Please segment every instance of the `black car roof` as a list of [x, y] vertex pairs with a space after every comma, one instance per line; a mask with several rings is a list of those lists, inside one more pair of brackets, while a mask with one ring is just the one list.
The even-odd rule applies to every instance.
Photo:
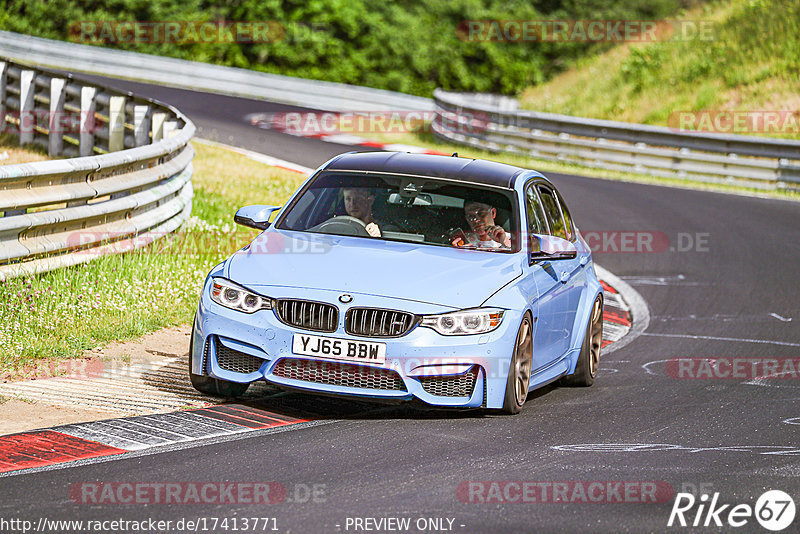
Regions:
[[325, 170], [373, 172], [419, 176], [439, 177], [504, 188], [512, 188], [516, 177], [528, 169], [491, 161], [438, 155], [398, 152], [359, 152], [343, 154], [329, 163]]

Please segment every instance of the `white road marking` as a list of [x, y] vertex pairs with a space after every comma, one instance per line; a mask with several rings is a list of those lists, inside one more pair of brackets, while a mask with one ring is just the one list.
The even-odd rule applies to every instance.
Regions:
[[632, 285], [645, 285], [672, 286], [676, 285], [685, 286], [693, 286], [708, 285], [705, 283], [686, 281], [686, 276], [682, 274], [672, 276], [628, 276], [620, 277]]
[[652, 333], [642, 333], [643, 336], [657, 337], [680, 338], [700, 340], [708, 340], [723, 341], [740, 342], [764, 344], [770, 344], [793, 347], [800, 347], [800, 343], [769, 340], [764, 340], [745, 338], [737, 338], [713, 336], [694, 335], [684, 334]]
[[765, 445], [722, 446], [708, 447], [693, 447], [681, 445], [656, 443], [598, 443], [594, 444], [575, 444], [550, 446], [551, 449], [569, 452], [643, 452], [666, 451], [684, 451], [689, 453], [712, 452], [747, 452], [762, 455], [775, 455], [800, 456], [800, 448], [795, 446]]
[[797, 384], [797, 381], [790, 381], [782, 380], [776, 381], [775, 378], [786, 373], [780, 373], [770, 377], [760, 376], [741, 383], [747, 385], [754, 385], [763, 387], [784, 388], [797, 388], [800, 384]]
[[788, 419], [782, 421], [782, 423], [793, 425], [800, 425], [800, 417], [797, 417]]
[[673, 322], [688, 321], [695, 322], [702, 321], [725, 322], [740, 322], [744, 323], [765, 322], [773, 323], [775, 318], [784, 322], [791, 322], [791, 318], [787, 319], [779, 316], [773, 313], [767, 314], [764, 313], [760, 314], [723, 314], [701, 315], [689, 314], [684, 316], [664, 315], [652, 316], [653, 322]]
[[781, 316], [776, 313], [770, 313], [770, 317], [771, 316], [783, 322], [791, 322], [792, 320], [792, 318], [786, 318]]

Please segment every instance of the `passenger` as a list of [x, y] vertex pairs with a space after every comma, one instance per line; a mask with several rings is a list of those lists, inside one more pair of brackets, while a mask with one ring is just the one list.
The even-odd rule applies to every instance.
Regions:
[[473, 201], [467, 201], [464, 206], [465, 217], [472, 231], [466, 233], [462, 232], [452, 240], [452, 245], [457, 247], [472, 246], [487, 248], [511, 248], [510, 235], [500, 226], [495, 224], [496, 209], [490, 205]]

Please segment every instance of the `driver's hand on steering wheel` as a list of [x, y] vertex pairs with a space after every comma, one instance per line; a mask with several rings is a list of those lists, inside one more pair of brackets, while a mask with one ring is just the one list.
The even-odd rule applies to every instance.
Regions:
[[379, 227], [373, 222], [368, 224], [367, 224], [365, 228], [369, 235], [373, 237], [381, 237], [381, 233]]

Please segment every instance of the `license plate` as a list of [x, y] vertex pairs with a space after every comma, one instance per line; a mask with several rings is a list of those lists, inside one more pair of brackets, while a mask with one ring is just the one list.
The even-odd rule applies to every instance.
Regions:
[[386, 356], [386, 343], [367, 342], [295, 333], [293, 337], [292, 350], [294, 354], [321, 357], [340, 360], [381, 364], [385, 362]]

